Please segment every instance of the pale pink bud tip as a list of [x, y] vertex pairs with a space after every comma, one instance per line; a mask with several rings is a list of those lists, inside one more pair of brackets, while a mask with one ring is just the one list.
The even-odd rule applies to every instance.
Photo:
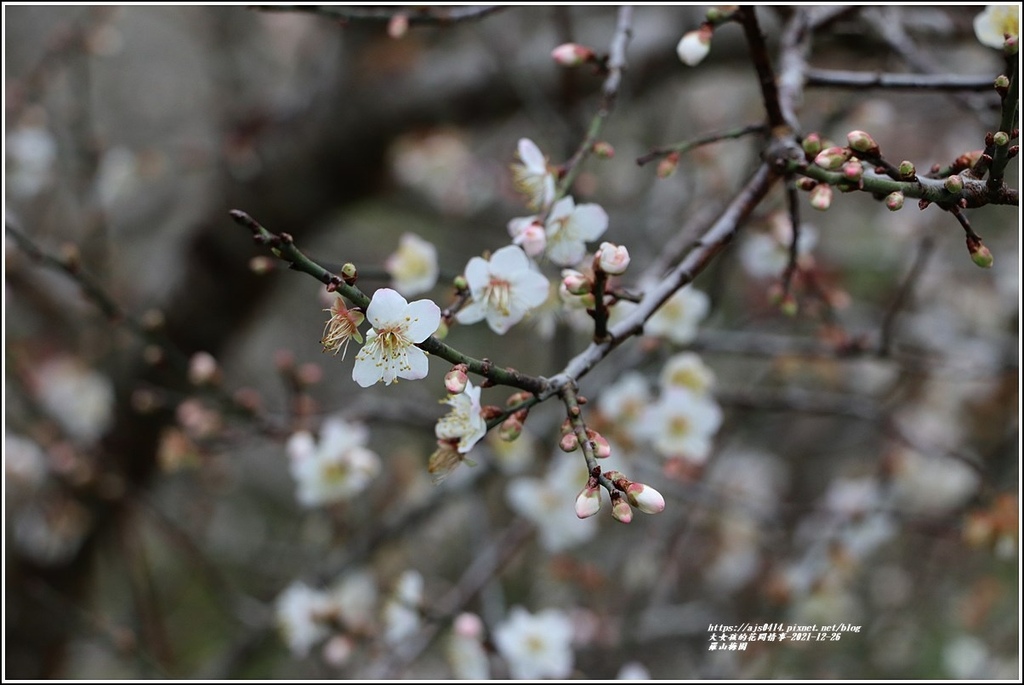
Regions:
[[574, 452], [578, 447], [578, 441], [574, 433], [568, 433], [563, 435], [559, 442], [560, 449], [565, 452]]
[[825, 211], [830, 207], [833, 195], [833, 191], [830, 185], [818, 184], [810, 193], [809, 199], [812, 207], [821, 211]]
[[595, 431], [588, 429], [588, 437], [591, 443], [595, 458], [607, 458], [611, 453], [611, 447], [607, 440], [601, 435]]
[[850, 160], [841, 167], [841, 172], [846, 179], [856, 182], [862, 179], [864, 171], [862, 164], [856, 160]]
[[963, 181], [961, 177], [957, 175], [952, 175], [944, 180], [944, 186], [947, 191], [954, 194], [959, 193], [963, 190]]
[[871, 136], [866, 132], [858, 130], [848, 132], [847, 137], [849, 145], [853, 150], [866, 153], [878, 153], [878, 146]]
[[815, 158], [815, 164], [827, 170], [834, 170], [838, 169], [849, 159], [850, 155], [848, 149], [833, 146], [825, 149], [818, 153]]
[[583, 519], [590, 517], [598, 513], [601, 503], [599, 490], [586, 485], [581, 491], [577, 497], [574, 506], [577, 517]]
[[216, 359], [210, 354], [206, 352], [197, 352], [191, 358], [189, 363], [188, 374], [189, 381], [195, 385], [203, 385], [215, 382], [217, 379], [219, 369]]
[[885, 198], [885, 204], [890, 211], [897, 211], [903, 207], [905, 199], [905, 197], [903, 193], [899, 191], [894, 191]]
[[563, 284], [569, 294], [580, 296], [590, 294], [592, 290], [592, 284], [589, 278], [581, 272], [569, 269], [562, 270]]
[[467, 367], [463, 364], [459, 364], [452, 368], [446, 375], [444, 380], [446, 389], [449, 393], [456, 395], [464, 392], [468, 382]]
[[619, 275], [625, 272], [629, 265], [630, 261], [630, 256], [625, 246], [618, 246], [608, 242], [604, 242], [600, 245], [597, 255], [597, 266], [606, 273], [612, 275]]
[[665, 501], [662, 495], [658, 491], [651, 487], [640, 483], [633, 483], [627, 487], [626, 493], [629, 503], [636, 507], [641, 511], [648, 514], [654, 514], [662, 512], [665, 507]]
[[994, 258], [990, 250], [984, 244], [978, 244], [970, 247], [971, 259], [976, 265], [982, 268], [991, 268], [994, 262]]
[[453, 624], [453, 630], [455, 634], [465, 638], [476, 639], [482, 638], [484, 631], [484, 625], [480, 617], [474, 613], [464, 612], [457, 617]]
[[573, 43], [566, 43], [556, 47], [551, 54], [554, 61], [558, 64], [565, 67], [574, 67], [579, 66], [593, 59], [594, 55], [592, 50], [584, 46]]
[[688, 32], [684, 35], [677, 45], [677, 54], [680, 60], [685, 64], [689, 66], [696, 66], [709, 54], [712, 31], [711, 27], [702, 27], [699, 29]]
[[618, 497], [613, 500], [612, 514], [615, 519], [623, 523], [630, 523], [632, 519], [632, 511], [630, 506], [624, 497]]

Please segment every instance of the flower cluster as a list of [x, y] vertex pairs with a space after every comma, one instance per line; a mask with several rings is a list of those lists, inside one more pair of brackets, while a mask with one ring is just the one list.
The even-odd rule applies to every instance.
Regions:
[[365, 426], [348, 422], [339, 418], [329, 418], [322, 426], [318, 442], [305, 430], [292, 435], [287, 444], [291, 473], [298, 485], [297, 499], [304, 507], [315, 507], [340, 501], [348, 497], [361, 494], [380, 471], [380, 457], [364, 446], [368, 439], [368, 432]]

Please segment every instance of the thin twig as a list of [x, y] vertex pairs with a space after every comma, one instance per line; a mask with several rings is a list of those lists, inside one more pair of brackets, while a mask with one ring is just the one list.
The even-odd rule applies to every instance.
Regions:
[[806, 87], [817, 87], [855, 89], [875, 88], [894, 90], [913, 90], [949, 92], [970, 91], [991, 91], [993, 86], [991, 76], [987, 75], [982, 76], [947, 74], [928, 74], [869, 72], [811, 68], [806, 71]]
[[791, 239], [788, 248], [788, 261], [782, 279], [782, 288], [783, 298], [789, 298], [793, 275], [796, 273], [799, 253], [798, 246], [800, 235], [799, 197], [795, 185], [790, 181], [786, 186], [787, 198], [787, 203], [791, 228]]
[[756, 13], [756, 8], [751, 6], [741, 6], [735, 16], [743, 27], [745, 36], [751, 53], [751, 58], [757, 74], [768, 119], [769, 128], [774, 129], [788, 125], [783, 113], [780, 104], [778, 89], [763, 33], [760, 28]]
[[251, 9], [266, 12], [295, 12], [312, 14], [351, 22], [388, 23], [397, 16], [405, 15], [410, 25], [445, 25], [479, 19], [506, 8], [505, 6], [465, 6], [459, 7], [397, 6], [393, 8], [351, 7], [330, 5], [323, 6], [255, 5]]
[[894, 330], [897, 317], [903, 310], [917, 281], [922, 273], [928, 258], [934, 249], [935, 241], [933, 235], [929, 234], [922, 237], [912, 265], [906, 276], [900, 284], [892, 301], [883, 318], [879, 335], [878, 356], [887, 357], [891, 354]]
[[709, 133], [695, 138], [670, 145], [654, 148], [636, 159], [636, 163], [641, 166], [672, 153], [683, 154], [701, 146], [729, 139], [736, 139], [754, 133], [763, 133], [767, 131], [767, 127], [763, 124], [749, 124], [742, 127]]

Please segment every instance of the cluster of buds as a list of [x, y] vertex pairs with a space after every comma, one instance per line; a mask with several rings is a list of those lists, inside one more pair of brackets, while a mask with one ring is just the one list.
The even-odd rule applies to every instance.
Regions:
[[626, 247], [621, 245], [616, 245], [609, 242], [602, 242], [594, 257], [593, 265], [595, 272], [600, 271], [610, 275], [620, 275], [624, 273], [628, 267], [630, 262], [630, 256]]
[[[598, 432], [590, 428], [586, 428], [586, 438], [593, 452], [594, 458], [607, 458], [611, 453], [611, 448], [609, 442]], [[559, 441], [559, 448], [566, 452], [575, 452], [579, 447], [579, 442], [573, 426], [571, 420], [567, 418], [563, 423], [561, 429], [561, 437]]]
[[[665, 500], [659, 492], [650, 486], [628, 480], [620, 471], [609, 471], [604, 474], [604, 478], [611, 483], [614, 489], [609, 491], [612, 504], [612, 516], [624, 524], [632, 521], [632, 507], [638, 508], [642, 513], [653, 514], [659, 513], [665, 509]], [[600, 471], [596, 467], [588, 478], [587, 483], [576, 498], [575, 509], [577, 516], [582, 519], [595, 515], [600, 510]]]
[[[522, 432], [523, 426], [528, 415], [528, 409], [521, 409], [514, 412], [501, 423], [499, 430], [499, 437], [506, 442], [511, 442], [519, 438]], [[512, 408], [521, 405], [532, 397], [532, 394], [528, 392], [518, 392], [510, 396], [506, 403], [507, 408]]]

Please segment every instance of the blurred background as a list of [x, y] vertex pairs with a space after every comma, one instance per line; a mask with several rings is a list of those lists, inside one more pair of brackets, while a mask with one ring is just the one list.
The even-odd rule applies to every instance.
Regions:
[[[972, 264], [957, 221], [934, 207], [893, 212], [865, 193], [836, 194], [828, 212], [814, 211], [801, 192], [802, 245], [796, 316], [783, 315], [768, 295], [785, 265], [785, 194], [777, 187], [757, 208], [737, 239], [695, 282], [711, 304], [692, 341], [646, 336], [627, 342], [580, 382], [586, 416], [612, 440], [617, 467], [665, 495], [667, 510], [622, 526], [607, 514], [577, 522], [570, 505], [583, 481], [558, 490], [558, 427], [565, 409], [553, 401], [537, 407], [514, 444], [488, 438], [439, 486], [426, 473], [449, 365], [433, 358], [427, 380], [361, 389], [351, 379], [352, 357], [323, 355], [320, 340], [331, 301], [316, 280], [280, 267], [227, 213], [240, 208], [332, 270], [354, 262], [364, 291], [394, 284], [385, 263], [408, 232], [435, 244], [441, 278], [424, 294], [444, 308], [469, 257], [509, 244], [508, 220], [528, 214], [509, 173], [519, 138], [531, 138], [554, 164], [573, 154], [598, 108], [602, 76], [589, 67], [562, 69], [550, 59], [553, 47], [572, 40], [605, 54], [615, 31], [616, 7], [506, 7], [436, 23], [417, 9], [404, 33], [392, 7], [334, 8], [334, 15], [232, 6], [5, 6], [5, 674], [12, 678], [452, 678], [464, 673], [452, 646], [451, 623], [461, 611], [480, 615], [490, 677], [508, 677], [510, 666], [490, 639], [514, 606], [560, 612], [571, 620], [574, 678], [1019, 679], [1019, 213], [1016, 207], [986, 207], [966, 212], [996, 259], [988, 271]], [[703, 20], [706, 7], [635, 7], [623, 83], [601, 138], [615, 147], [612, 159], [589, 158], [572, 189], [577, 203], [599, 203], [610, 216], [604, 239], [627, 245], [633, 258], [625, 287], [680, 234], [710, 223], [757, 166], [757, 137], [723, 141], [687, 153], [667, 179], [635, 160], [652, 148], [764, 121], [764, 107], [741, 29], [731, 24], [716, 30], [708, 59], [691, 69], [676, 57], [676, 42]], [[798, 114], [803, 129], [843, 143], [849, 129], [867, 130], [890, 161], [912, 160], [920, 172], [982, 147], [1000, 120], [995, 91], [957, 93], [807, 88]], [[1006, 69], [1000, 51], [979, 44], [971, 25], [982, 6], [862, 8], [840, 14], [813, 36], [811, 66], [906, 73], [936, 66], [991, 79]], [[712, 395], [725, 414], [705, 465], [667, 460], [651, 448], [637, 415], [611, 410], [628, 374], [639, 374], [653, 396], [665, 361], [695, 351], [715, 378]], [[360, 492], [324, 506], [303, 506], [289, 462], [288, 439], [337, 417], [365, 426], [379, 470]], [[483, 324], [452, 327], [447, 343], [533, 375], [554, 375], [588, 343], [588, 330], [553, 306], [498, 337]], [[709, 650], [710, 624], [766, 623], [861, 625], [837, 641], [750, 645], [732, 653]], [[282, 613], [282, 594], [296, 583], [349, 597], [304, 643]], [[772, 55], [790, 8], [757, 9]], [[418, 586], [400, 606], [415, 608], [400, 631], [392, 608], [407, 584]], [[503, 405], [511, 389], [484, 389], [484, 403]], [[1006, 180], [1020, 185], [1016, 158]]]

